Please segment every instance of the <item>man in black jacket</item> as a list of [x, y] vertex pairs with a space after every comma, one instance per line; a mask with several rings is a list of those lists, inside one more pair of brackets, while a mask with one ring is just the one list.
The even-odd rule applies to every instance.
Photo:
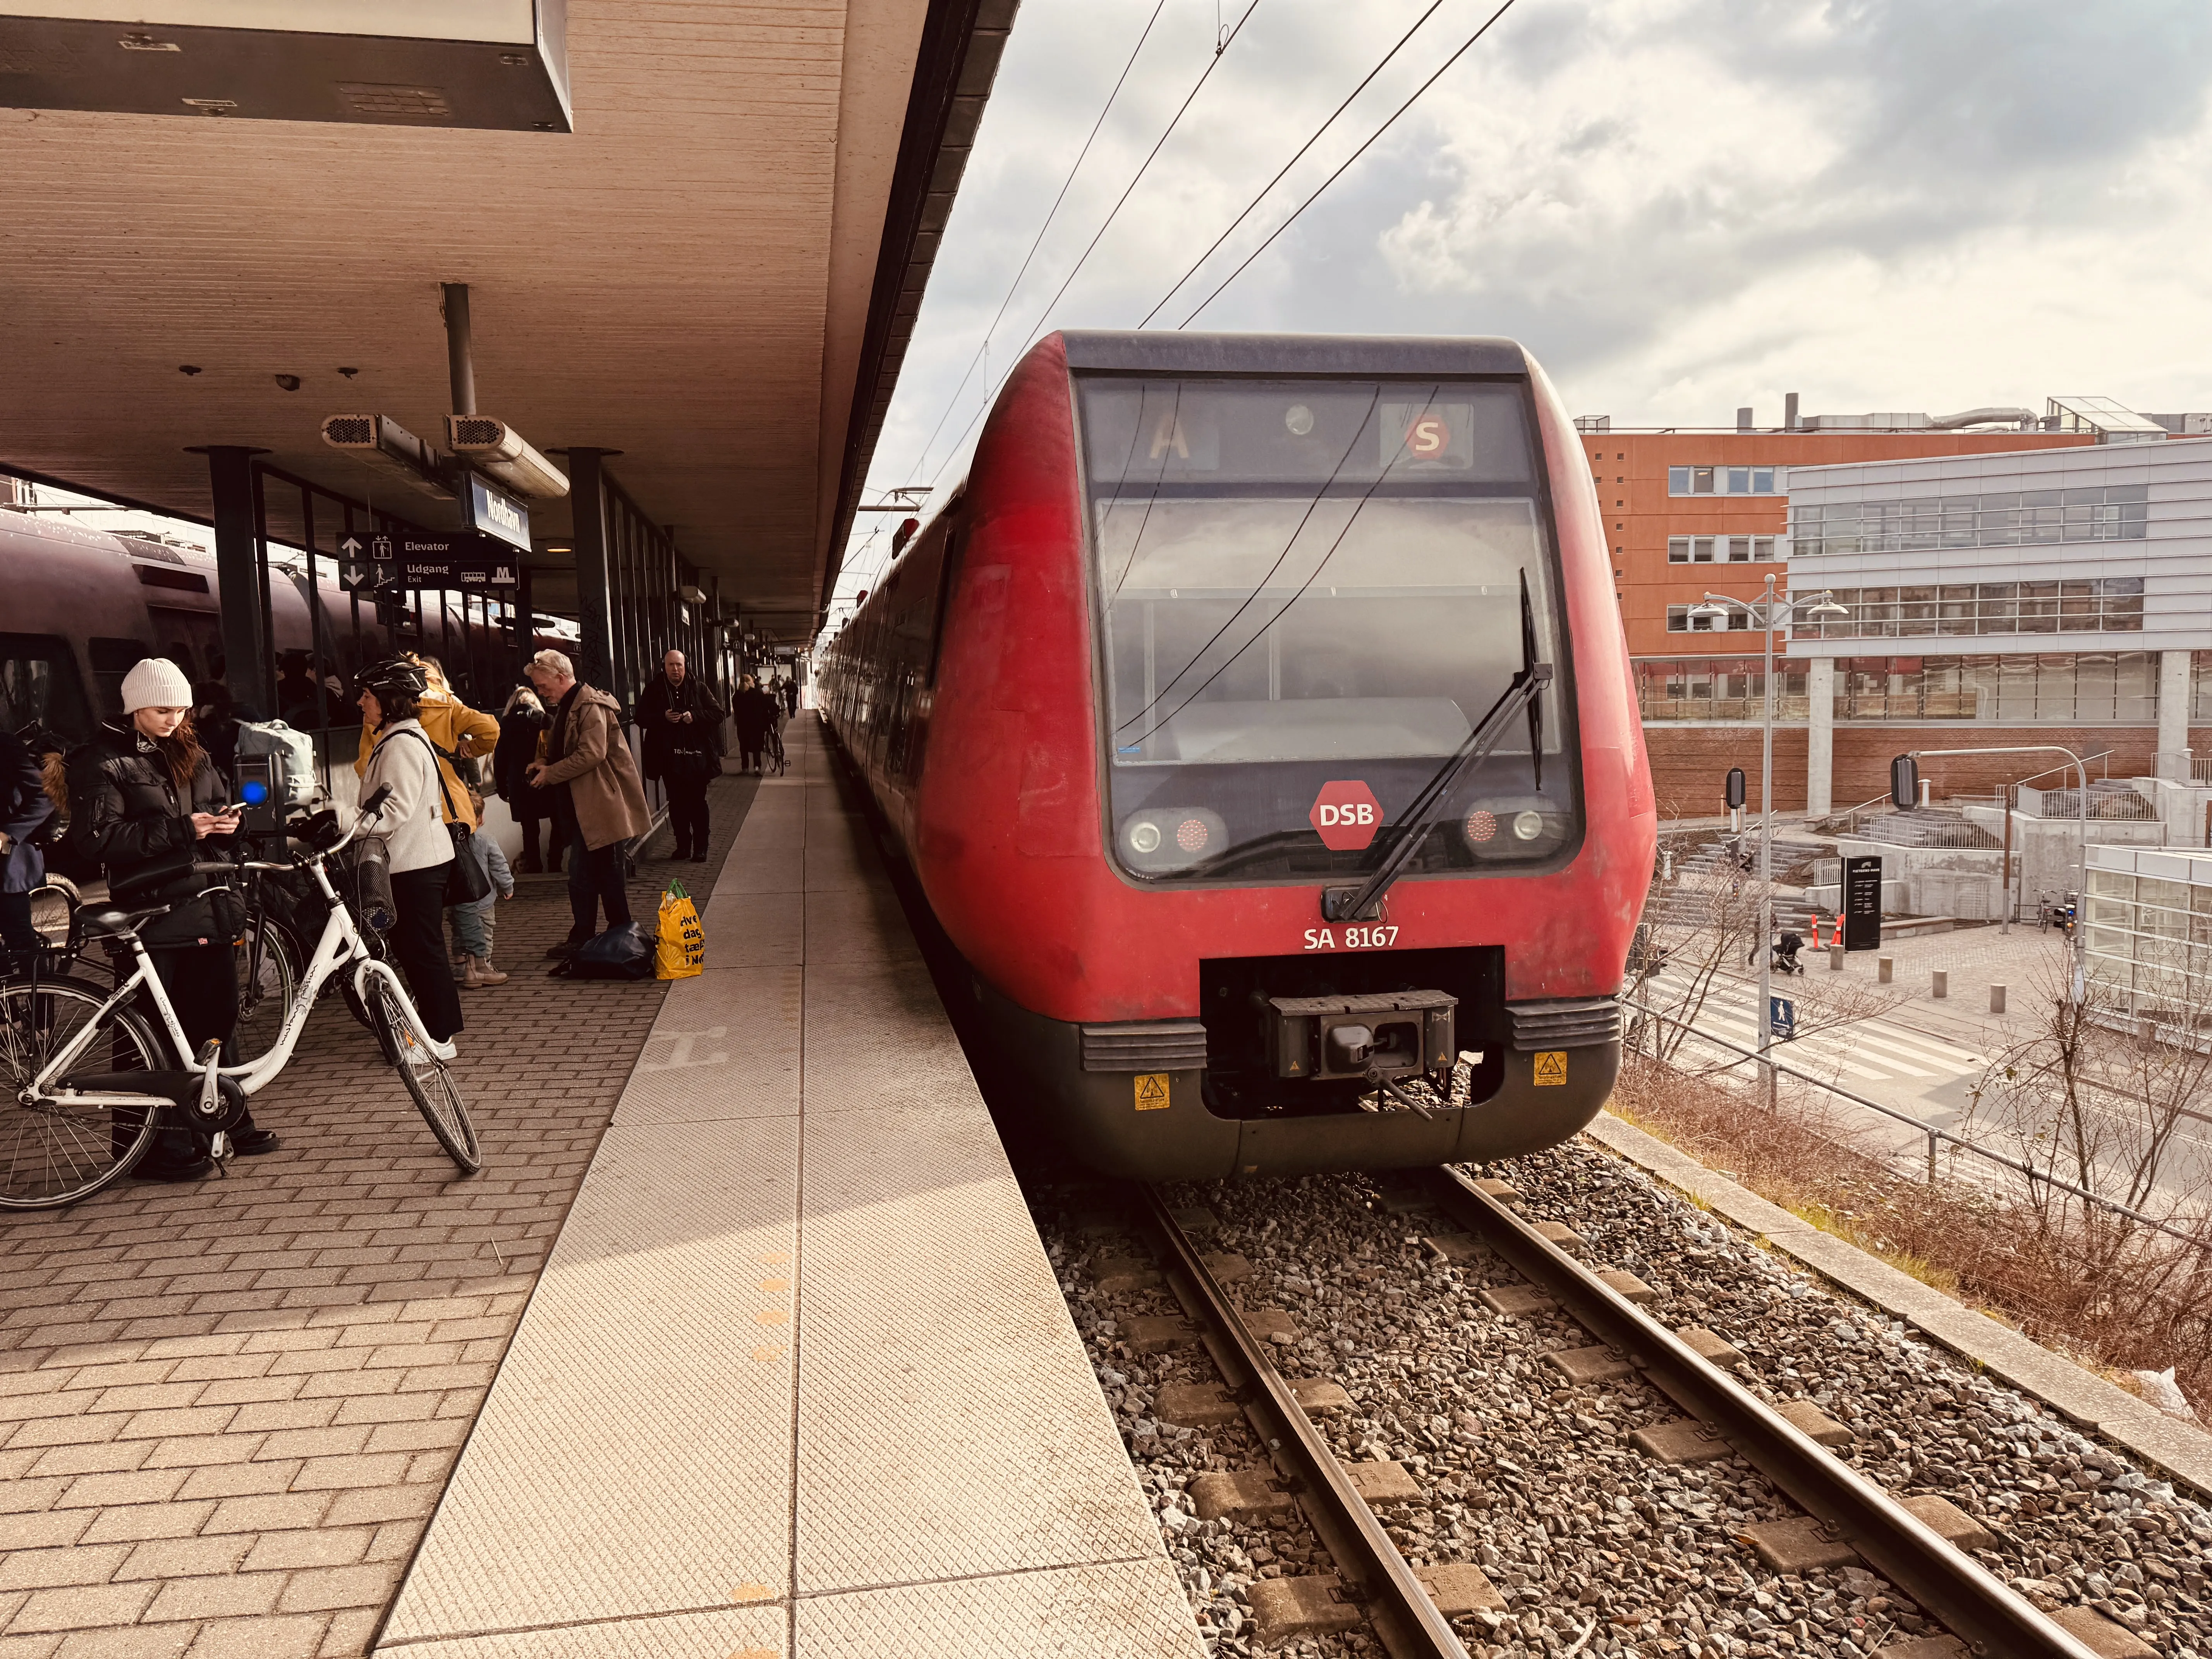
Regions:
[[644, 735], [644, 776], [662, 781], [668, 797], [674, 859], [705, 862], [709, 841], [707, 786], [720, 772], [720, 725], [726, 714], [699, 681], [689, 675], [684, 653], [672, 648], [664, 656], [664, 672], [646, 686], [636, 705], [636, 718]]

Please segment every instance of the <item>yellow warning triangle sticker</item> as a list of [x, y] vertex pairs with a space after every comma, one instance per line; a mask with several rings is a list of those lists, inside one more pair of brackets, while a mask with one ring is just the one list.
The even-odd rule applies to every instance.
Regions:
[[1134, 1109], [1140, 1111], [1168, 1109], [1170, 1103], [1167, 1074], [1139, 1074], [1134, 1080]]
[[1567, 1054], [1563, 1051], [1546, 1051], [1534, 1055], [1534, 1080], [1537, 1085], [1564, 1085], [1567, 1076]]

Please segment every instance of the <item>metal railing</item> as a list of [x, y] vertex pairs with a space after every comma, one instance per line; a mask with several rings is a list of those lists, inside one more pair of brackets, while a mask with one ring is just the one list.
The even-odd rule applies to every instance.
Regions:
[[[1939, 1141], [2004, 1167], [2038, 1183], [2164, 1234], [2200, 1250], [2207, 1243], [2155, 1218], [2034, 1167], [2032, 1164], [1922, 1121], [1901, 1110], [1875, 1101], [1774, 1058], [1764, 1061], [1777, 1073], [1811, 1085], [1828, 1094], [1906, 1126], [1926, 1139], [1927, 1182], [1932, 1186], [1938, 1181], [1937, 1156]], [[1664, 1013], [1639, 1000], [1629, 1005], [1646, 1018], [1678, 1026], [1696, 1038], [1759, 1062], [1759, 1052], [1675, 1016]], [[1630, 1053], [1640, 1053], [1640, 1030], [1632, 1028], [1627, 1044]], [[1656, 1063], [1668, 1064], [1656, 1054], [1650, 1056]]]
[[[2146, 797], [2124, 786], [2100, 790], [2094, 783], [2087, 794], [2087, 817], [2093, 821], [2156, 822], [2160, 815], [2154, 804]], [[2042, 789], [2022, 784], [2018, 790], [2018, 810], [2025, 816], [2047, 820], [2075, 821], [2084, 817], [2083, 792], [2077, 788]]]
[[1942, 850], [1995, 850], [2002, 844], [1996, 837], [1954, 811], [1932, 807], [1901, 811], [1885, 806], [1854, 809], [1843, 826], [1828, 828], [1824, 833], [1903, 848]]

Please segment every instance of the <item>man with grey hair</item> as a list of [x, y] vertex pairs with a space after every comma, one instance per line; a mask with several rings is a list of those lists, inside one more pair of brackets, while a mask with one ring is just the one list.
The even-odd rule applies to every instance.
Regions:
[[534, 655], [525, 672], [550, 712], [542, 758], [526, 770], [527, 781], [548, 792], [554, 808], [556, 842], [567, 848], [573, 922], [569, 936], [549, 949], [548, 956], [567, 957], [592, 937], [602, 904], [610, 929], [632, 921], [624, 883], [624, 843], [645, 833], [650, 822], [636, 766], [623, 733], [619, 707], [610, 695], [576, 681], [569, 658], [549, 648]]

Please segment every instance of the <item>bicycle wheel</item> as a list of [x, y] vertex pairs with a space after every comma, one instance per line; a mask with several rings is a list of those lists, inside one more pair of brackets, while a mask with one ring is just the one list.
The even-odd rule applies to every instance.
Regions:
[[281, 926], [262, 913], [249, 916], [246, 932], [233, 951], [239, 993], [239, 1009], [226, 1064], [251, 1064], [271, 1050], [290, 1010], [301, 971], [296, 946]]
[[[23, 1103], [20, 1097], [54, 1054], [96, 1019], [109, 994], [104, 988], [72, 977], [0, 983], [0, 1209], [33, 1210], [60, 1207], [79, 1201], [117, 1181], [140, 1158], [160, 1130], [157, 1113], [125, 1109]], [[92, 1073], [159, 1069], [169, 1061], [145, 1024], [129, 1008], [118, 1008], [104, 1018], [105, 1040], [97, 1039], [62, 1081]]]
[[447, 1155], [464, 1173], [475, 1173], [482, 1165], [477, 1134], [448, 1067], [416, 1037], [398, 992], [388, 980], [377, 975], [368, 994], [368, 1003], [385, 1031], [387, 1052], [396, 1055], [395, 1066], [427, 1124]]

